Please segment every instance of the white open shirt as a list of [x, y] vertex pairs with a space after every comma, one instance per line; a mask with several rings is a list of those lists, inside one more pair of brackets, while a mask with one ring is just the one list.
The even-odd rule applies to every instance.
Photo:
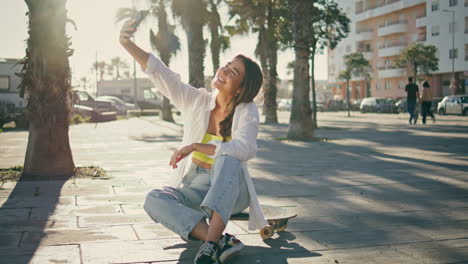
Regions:
[[[165, 96], [183, 113], [184, 123], [182, 146], [200, 142], [207, 131], [211, 111], [215, 108], [215, 100], [218, 92], [216, 89], [214, 93], [209, 92], [204, 88], [197, 89], [189, 85], [182, 82], [179, 74], [172, 71], [159, 59], [150, 53], [145, 73], [147, 74], [157, 89]], [[210, 141], [209, 144], [216, 145], [215, 154], [210, 157], [214, 158], [225, 154], [236, 158], [241, 161], [242, 166], [250, 197], [249, 210], [249, 222], [248, 226], [249, 230], [264, 228], [267, 224], [257, 198], [255, 188], [247, 168], [247, 161], [255, 157], [257, 149], [256, 141], [259, 127], [259, 115], [257, 107], [253, 101], [249, 103], [242, 103], [237, 106], [233, 117], [232, 130], [231, 135], [232, 139], [228, 142], [216, 141]], [[191, 155], [179, 162], [172, 178], [171, 185], [174, 187], [179, 187], [188, 169], [187, 160], [191, 160]]]

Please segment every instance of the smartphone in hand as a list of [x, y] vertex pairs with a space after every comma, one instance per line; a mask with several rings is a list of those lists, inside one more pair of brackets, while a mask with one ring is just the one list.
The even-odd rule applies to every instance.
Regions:
[[134, 27], [137, 28], [145, 16], [144, 11], [137, 11], [135, 16], [135, 20]]

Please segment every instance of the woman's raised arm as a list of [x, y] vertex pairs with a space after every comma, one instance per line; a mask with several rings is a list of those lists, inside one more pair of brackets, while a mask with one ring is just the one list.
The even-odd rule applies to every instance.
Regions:
[[145, 71], [147, 66], [147, 62], [149, 57], [149, 54], [138, 46], [132, 41], [131, 42], [131, 38], [136, 31], [136, 29], [134, 26], [135, 20], [130, 20], [124, 24], [120, 32], [120, 36], [119, 40], [121, 44], [129, 53], [140, 65], [143, 70]]

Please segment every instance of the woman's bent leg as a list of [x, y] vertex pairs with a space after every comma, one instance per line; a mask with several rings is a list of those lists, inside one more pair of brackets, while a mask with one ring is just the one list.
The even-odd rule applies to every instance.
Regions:
[[230, 156], [224, 155], [216, 159], [215, 163], [213, 165], [211, 179], [211, 186], [200, 207], [207, 217], [211, 218], [210, 223], [210, 229], [207, 237], [211, 238], [220, 237], [232, 213], [237, 213], [247, 208], [249, 201], [248, 189], [244, 177], [242, 167], [240, 161]]
[[166, 187], [162, 190], [156, 189], [148, 193], [144, 205], [145, 210], [154, 221], [160, 223], [172, 231], [178, 234], [185, 239], [189, 241], [189, 235], [193, 228], [203, 220], [206, 216], [201, 212], [190, 208], [192, 203], [196, 203], [196, 200], [201, 201], [202, 197], [198, 194], [196, 190], [185, 188], [176, 189], [168, 187]]

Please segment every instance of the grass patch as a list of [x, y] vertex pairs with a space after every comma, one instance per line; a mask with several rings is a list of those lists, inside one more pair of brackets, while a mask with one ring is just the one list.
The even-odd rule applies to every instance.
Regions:
[[77, 114], [73, 115], [73, 116], [70, 121], [70, 124], [79, 124], [89, 122], [91, 119], [91, 117], [84, 117], [78, 114]]
[[0, 168], [0, 181], [14, 181], [18, 180], [21, 175], [23, 168], [22, 166], [16, 166], [6, 169], [4, 168]]
[[[85, 166], [83, 167], [77, 167], [74, 174], [71, 178], [84, 178], [103, 179], [107, 180], [111, 178], [107, 171], [99, 167], [95, 166]], [[8, 168], [0, 168], [0, 182], [11, 181], [18, 181], [21, 176], [23, 170], [23, 166], [16, 166]]]

